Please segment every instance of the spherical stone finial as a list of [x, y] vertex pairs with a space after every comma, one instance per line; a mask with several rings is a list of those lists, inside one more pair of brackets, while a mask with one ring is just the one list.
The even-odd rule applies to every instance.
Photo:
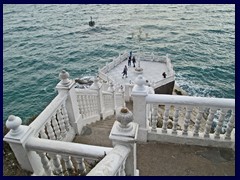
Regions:
[[21, 118], [18, 117], [13, 115], [11, 115], [7, 118], [9, 119], [6, 121], [6, 126], [7, 128], [12, 130], [11, 134], [14, 135], [16, 135], [20, 133], [21, 131], [20, 124], [21, 126], [22, 122]]
[[144, 77], [142, 75], [138, 75], [138, 76], [135, 80], [136, 86], [135, 90], [140, 91], [145, 91], [146, 89], [145, 85], [146, 81]]
[[70, 83], [70, 80], [68, 79], [70, 76], [68, 72], [64, 70], [63, 69], [59, 75], [59, 77], [61, 81], [61, 83], [65, 85]]
[[19, 117], [12, 115], [11, 114], [8, 118], [8, 119], [6, 123], [6, 127], [10, 129], [16, 130], [22, 123], [21, 117], [20, 119]]
[[145, 81], [142, 75], [138, 75], [138, 76], [135, 80], [136, 84], [141, 87], [142, 86], [145, 84]]
[[126, 129], [124, 130], [130, 131], [132, 128], [131, 124], [128, 124], [133, 121], [133, 115], [131, 111], [125, 107], [124, 107], [116, 114], [116, 118], [119, 123], [120, 123], [119, 125], [121, 129]]

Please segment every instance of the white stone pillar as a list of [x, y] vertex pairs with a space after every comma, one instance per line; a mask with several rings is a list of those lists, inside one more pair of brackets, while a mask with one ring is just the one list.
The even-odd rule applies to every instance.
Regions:
[[124, 107], [125, 108], [119, 109], [121, 110], [116, 113], [116, 118], [117, 120], [114, 124], [109, 137], [112, 141], [114, 147], [117, 145], [122, 145], [127, 147], [130, 148], [130, 152], [126, 160], [125, 165], [125, 170], [126, 176], [139, 176], [139, 170], [137, 170], [137, 165], [136, 146], [138, 130], [138, 124], [133, 122], [132, 123], [133, 117], [133, 115], [131, 111]]
[[101, 94], [102, 87], [101, 89], [102, 85], [102, 84], [99, 83], [99, 79], [96, 77], [95, 76], [93, 84], [90, 86], [90, 89], [95, 90], [97, 91], [98, 101], [98, 110], [101, 118], [102, 120], [103, 114], [103, 110], [102, 106], [103, 108], [102, 97], [102, 92]]
[[126, 83], [128, 84], [125, 84], [125, 92], [124, 90], [125, 94], [125, 101], [128, 102], [130, 101], [129, 86], [131, 84]]
[[5, 141], [9, 144], [16, 158], [22, 169], [24, 169], [32, 172], [36, 175], [42, 175], [44, 171], [42, 166], [40, 157], [35, 153], [37, 152], [29, 151], [27, 150], [26, 146], [25, 146], [28, 140], [28, 139], [32, 137], [34, 132], [34, 129], [29, 126], [21, 125], [22, 124], [22, 120], [20, 118], [13, 115], [10, 115], [6, 123], [6, 127], [10, 129], [11, 130], [7, 133], [3, 139]]
[[116, 98], [114, 86], [112, 82], [110, 82], [109, 87], [107, 91], [111, 93], [112, 93], [112, 101], [113, 107], [112, 107], [115, 114], [116, 110]]
[[64, 70], [63, 69], [59, 75], [59, 77], [61, 81], [57, 84], [56, 89], [57, 89], [59, 94], [62, 94], [69, 93], [69, 95], [66, 101], [66, 103], [65, 105], [67, 110], [70, 123], [73, 128], [74, 128], [75, 132], [75, 133], [80, 134], [82, 129], [81, 115], [80, 114], [78, 108], [77, 97], [74, 86], [75, 84], [74, 80], [70, 80], [69, 77], [69, 73]]
[[142, 75], [139, 75], [135, 80], [135, 84], [133, 88], [131, 96], [132, 96], [133, 102], [133, 121], [139, 124], [138, 140], [144, 142], [148, 141], [147, 140], [147, 126], [146, 107], [146, 97], [148, 94], [148, 87], [147, 89], [145, 85], [145, 80]]

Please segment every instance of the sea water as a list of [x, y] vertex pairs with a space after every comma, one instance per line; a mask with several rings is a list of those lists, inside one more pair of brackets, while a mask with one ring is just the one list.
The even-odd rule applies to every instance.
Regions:
[[[176, 74], [176, 83], [192, 96], [227, 98], [235, 98], [235, 5], [195, 5], [190, 5], [143, 4], [139, 5], [127, 4], [95, 4], [57, 4], [20, 5], [9, 4], [3, 6], [3, 122], [11, 114], [21, 117], [25, 122], [29, 117], [39, 114], [51, 101], [56, 95], [55, 87], [59, 81], [58, 75], [62, 69], [68, 70], [72, 79], [87, 76], [95, 76], [99, 67], [102, 67], [113, 58], [118, 56], [120, 52], [140, 49], [147, 52], [153, 52], [159, 55], [169, 54]], [[89, 26], [90, 16], [96, 22], [94, 27]], [[140, 28], [142, 32], [142, 39], [136, 38]]]

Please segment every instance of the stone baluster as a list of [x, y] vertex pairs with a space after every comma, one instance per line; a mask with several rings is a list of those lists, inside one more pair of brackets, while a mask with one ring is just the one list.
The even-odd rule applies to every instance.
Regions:
[[90, 111], [91, 115], [94, 115], [95, 111], [94, 113], [94, 106], [93, 102], [94, 104], [93, 99], [93, 95], [90, 95], [89, 99], [90, 105]]
[[88, 111], [88, 106], [87, 99], [87, 95], [84, 95], [84, 112], [86, 117], [88, 117], [89, 116]]
[[66, 173], [68, 174], [72, 174], [74, 171], [74, 167], [72, 162], [70, 156], [66, 155], [62, 155], [62, 159], [64, 160]]
[[90, 108], [89, 95], [86, 95], [86, 106], [88, 118], [91, 114], [91, 113], [90, 110], [91, 112]]
[[65, 127], [64, 120], [61, 113], [60, 112], [59, 108], [57, 111], [57, 116], [60, 128], [61, 132], [61, 136], [64, 137], [65, 137], [67, 132]]
[[98, 103], [98, 96], [94, 96], [93, 100], [94, 106], [94, 110], [96, 114], [102, 114], [99, 112]]
[[158, 105], [157, 104], [153, 104], [152, 120], [151, 124], [152, 126], [151, 131], [153, 132], [157, 132], [157, 125], [158, 111]]
[[172, 133], [173, 134], [177, 135], [177, 128], [179, 116], [179, 105], [178, 107], [176, 104], [175, 109], [173, 120], [173, 124]]
[[[81, 134], [82, 126], [82, 124], [77, 122], [80, 121], [80, 123], [82, 119], [78, 109], [77, 97], [75, 87], [74, 89], [75, 83], [75, 81], [69, 79], [70, 76], [69, 73], [64, 70], [62, 70], [62, 71], [59, 75], [59, 77], [61, 81], [57, 84], [56, 89], [57, 89], [59, 94], [67, 94], [68, 96], [65, 102], [66, 109], [68, 113], [69, 122], [73, 128], [76, 133], [77, 134]], [[62, 124], [63, 126], [63, 123]], [[61, 126], [60, 127], [61, 129]], [[61, 130], [62, 132], [62, 129]]]
[[60, 131], [59, 125], [56, 119], [56, 115], [55, 115], [51, 117], [51, 119], [53, 127], [56, 137], [57, 140], [61, 140], [62, 138]]
[[190, 120], [191, 113], [193, 108], [191, 107], [186, 107], [186, 112], [184, 124], [184, 128], [182, 134], [182, 135], [186, 135], [187, 137], [188, 133], [188, 129]]
[[226, 111], [223, 109], [221, 109], [220, 116], [218, 120], [218, 121], [215, 133], [214, 138], [216, 139], [220, 139], [220, 135], [223, 123], [224, 118], [225, 118]]
[[95, 96], [93, 95], [91, 95], [91, 109], [92, 115], [95, 115], [97, 113], [96, 109], [96, 105]]
[[56, 175], [63, 175], [63, 171], [61, 163], [59, 158], [57, 154], [49, 153], [49, 155], [51, 158], [53, 162], [54, 167], [54, 171], [53, 174]]
[[130, 86], [129, 88], [130, 84], [125, 84], [125, 93], [124, 91], [125, 95], [125, 101], [128, 102], [130, 101], [130, 91], [129, 90]]
[[121, 106], [123, 107], [127, 106], [125, 104], [124, 96], [124, 92], [122, 84], [120, 87], [120, 92], [122, 96], [121, 102]]
[[65, 106], [65, 103], [63, 103], [62, 106], [62, 113], [65, 124], [66, 130], [69, 131], [70, 130], [70, 126], [68, 114]]
[[170, 105], [165, 105], [165, 110], [163, 118], [162, 134], [163, 133], [167, 133], [167, 126], [169, 117], [169, 113]]
[[205, 128], [204, 136], [205, 138], [209, 138], [211, 136], [209, 134], [211, 129], [214, 116], [214, 115], [216, 111], [216, 109], [210, 109], [210, 113], [209, 113]]
[[148, 90], [144, 84], [146, 82], [142, 75], [138, 75], [138, 77], [134, 80], [135, 84], [132, 91], [133, 105], [133, 117], [134, 115], [133, 121], [139, 124], [139, 129], [138, 140], [144, 142], [148, 141], [147, 140], [147, 134], [148, 132], [146, 118], [147, 120], [146, 113], [146, 97], [148, 94]]
[[126, 160], [125, 160], [122, 165], [120, 170], [120, 174], [118, 175], [122, 176], [126, 176], [125, 170], [126, 171], [125, 169], [126, 165]]
[[79, 98], [80, 96], [80, 100], [81, 114], [83, 119], [87, 116], [85, 115], [84, 102], [84, 95], [80, 95]]
[[96, 96], [92, 95], [91, 98], [92, 112], [93, 116], [94, 115], [98, 113], [97, 110], [96, 101], [97, 103], [96, 99]]
[[195, 127], [194, 131], [193, 136], [198, 137], [199, 135], [199, 131], [201, 120], [203, 116], [203, 108], [201, 107], [199, 107], [199, 111], [197, 115], [195, 123]]
[[[138, 130], [138, 124], [133, 122], [133, 115], [131, 111], [130, 112], [127, 108], [123, 108], [118, 112], [116, 114], [116, 120], [110, 133], [109, 137], [112, 141], [114, 147], [116, 147], [120, 145], [124, 146], [130, 149], [130, 151], [126, 160], [124, 161], [119, 170], [120, 171], [120, 175], [135, 176], [139, 175], [139, 171], [137, 170], [136, 155], [136, 146]], [[125, 168], [125, 173], [124, 171]]]
[[22, 169], [27, 170], [31, 172], [34, 172], [35, 175], [40, 175], [43, 171], [43, 169], [39, 155], [37, 155], [35, 151], [30, 151], [26, 149], [26, 143], [27, 143], [29, 139], [33, 137], [35, 133], [35, 130], [30, 126], [21, 125], [22, 121], [19, 117], [12, 115], [10, 115], [7, 120], [6, 123], [6, 127], [11, 130], [4, 136], [3, 140], [9, 143], [10, 147], [12, 150], [16, 158]]
[[40, 137], [43, 139], [48, 139], [48, 137], [45, 131], [45, 126], [41, 128], [43, 129], [40, 130]]
[[233, 129], [235, 122], [234, 124], [235, 120], [235, 112], [236, 111], [232, 110], [232, 114], [228, 123], [228, 124], [225, 136], [226, 141], [227, 140], [231, 140], [231, 133]]
[[51, 140], [55, 140], [56, 139], [53, 129], [51, 125], [51, 122], [50, 121], [46, 123], [47, 131], [48, 135]]
[[76, 163], [77, 161], [77, 166], [78, 174], [86, 174], [86, 167], [84, 163], [84, 158], [80, 157], [75, 157]]
[[116, 108], [116, 99], [114, 86], [112, 82], [111, 81], [108, 89], [109, 90], [107, 91], [112, 93], [112, 98], [108, 100], [110, 100], [110, 109], [114, 109], [115, 112]]
[[93, 107], [92, 102], [92, 95], [88, 95], [88, 102], [89, 112], [89, 116], [92, 116], [93, 114], [93, 110], [92, 105]]
[[47, 157], [46, 158], [46, 153], [42, 152], [37, 152], [37, 155], [38, 153], [41, 159], [41, 162], [43, 166], [45, 174], [48, 176], [52, 176], [53, 174], [52, 173], [52, 169], [51, 169], [49, 161]]
[[99, 79], [96, 77], [95, 76], [93, 84], [90, 86], [90, 89], [98, 91], [97, 92], [97, 104], [98, 114], [99, 112], [101, 119], [102, 117], [102, 113], [103, 109], [102, 108], [103, 106], [102, 101], [103, 103], [102, 98], [103, 98], [102, 95], [101, 91], [101, 87], [103, 87], [102, 84], [99, 83]]

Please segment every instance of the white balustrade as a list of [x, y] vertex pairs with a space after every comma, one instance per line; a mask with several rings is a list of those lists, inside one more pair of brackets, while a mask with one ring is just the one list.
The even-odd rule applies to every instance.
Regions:
[[[44, 172], [45, 175], [61, 175], [65, 174], [66, 175], [70, 175], [76, 172], [80, 171], [81, 173], [79, 174], [86, 172], [86, 169], [82, 157], [85, 157], [87, 159], [96, 160], [104, 156], [104, 155], [110, 153], [113, 148], [102, 147], [98, 146], [86, 145], [74, 143], [59, 141], [46, 139], [34, 138], [34, 137], [29, 139], [29, 140], [26, 144], [26, 148], [31, 151], [36, 151], [37, 153], [40, 157]], [[60, 158], [64, 161], [65, 166], [64, 164], [65, 169], [63, 171], [63, 169]], [[73, 161], [74, 159], [77, 163], [77, 167], [73, 166]], [[51, 166], [51, 161], [53, 162], [53, 166]]]
[[[161, 105], [165, 105], [165, 110], [163, 113], [163, 124], [162, 128], [157, 128], [157, 132], [155, 132], [155, 128], [152, 123], [151, 131], [149, 131], [148, 140], [156, 140], [160, 139], [165, 142], [184, 143], [190, 144], [207, 146], [209, 145], [219, 147], [231, 147], [235, 142], [234, 134], [232, 132], [234, 127], [235, 117], [234, 111], [235, 103], [234, 99], [214, 98], [195, 97], [185, 96], [166, 95], [152, 94], [148, 94], [146, 97], [146, 103], [155, 106], [155, 104]], [[222, 123], [226, 120], [225, 115], [226, 110], [231, 110], [232, 114], [228, 123], [228, 128], [226, 133], [224, 134], [221, 133]], [[225, 109], [222, 110], [218, 119], [218, 123], [214, 135], [212, 132], [213, 119], [217, 109]], [[182, 113], [183, 107], [185, 107], [185, 117], [183, 125], [181, 131], [176, 128], [179, 124], [179, 113]], [[168, 130], [167, 126], [169, 119], [170, 106], [174, 106], [175, 108], [173, 112], [173, 127]], [[204, 126], [203, 113], [207, 106], [209, 109], [209, 113]], [[196, 118], [192, 119], [193, 108], [198, 109], [196, 112]], [[156, 116], [155, 115], [156, 110], [152, 109], [152, 116]], [[190, 122], [194, 124], [189, 128]], [[200, 131], [200, 126], [205, 129]], [[184, 139], [185, 136], [188, 139]], [[181, 110], [179, 107], [182, 106]], [[161, 136], [162, 138], [157, 137]]]
[[[24, 169], [34, 172], [35, 175], [64, 175], [63, 166], [70, 176], [70, 171], [79, 173], [86, 173], [86, 168], [84, 163], [84, 159], [97, 159], [107, 154], [95, 167], [88, 175], [139, 175], [136, 166], [136, 141], [150, 141], [161, 140], [161, 142], [168, 142], [206, 146], [227, 147], [232, 147], [235, 143], [235, 112], [235, 103], [234, 99], [212, 98], [169, 95], [149, 94], [148, 89], [145, 85], [144, 79], [140, 74], [135, 81], [136, 85], [131, 84], [125, 85], [125, 100], [130, 100], [130, 94], [133, 101], [133, 115], [128, 110], [119, 116], [119, 112], [117, 112], [117, 120], [114, 124], [109, 138], [113, 141], [114, 148], [109, 148], [71, 143], [65, 141], [70, 141], [74, 138], [75, 134], [80, 134], [83, 126], [91, 123], [111, 115], [121, 107], [125, 107], [123, 87], [114, 89], [113, 85], [109, 84], [108, 91], [103, 91], [102, 86], [96, 78], [90, 89], [78, 89], [74, 88], [74, 82], [68, 79], [69, 75], [65, 70], [60, 73], [61, 82], [56, 86], [59, 93], [37, 118], [28, 126], [21, 125], [21, 119], [15, 116], [10, 115], [6, 124], [11, 130], [3, 139], [10, 143], [18, 161]], [[214, 116], [218, 109], [220, 113], [215, 133], [212, 133], [212, 128]], [[226, 121], [226, 112], [230, 111], [230, 117], [228, 121], [226, 132], [222, 133], [223, 122]], [[157, 127], [158, 120], [160, 113], [163, 117], [163, 124], [161, 128]], [[114, 61], [113, 65], [125, 59], [121, 56]], [[185, 113], [182, 129], [178, 129], [182, 122], [181, 118], [183, 113]], [[209, 113], [204, 123], [203, 117], [207, 108]], [[173, 122], [173, 127], [168, 127], [171, 118]], [[196, 117], [192, 119], [193, 111], [196, 113]], [[124, 57], [128, 58], [128, 53], [124, 53]], [[133, 122], [126, 122], [133, 117]], [[155, 56], [150, 54], [152, 61]], [[166, 58], [170, 66], [171, 61]], [[62, 166], [61, 161], [66, 163]], [[160, 109], [164, 106], [164, 110]]]

